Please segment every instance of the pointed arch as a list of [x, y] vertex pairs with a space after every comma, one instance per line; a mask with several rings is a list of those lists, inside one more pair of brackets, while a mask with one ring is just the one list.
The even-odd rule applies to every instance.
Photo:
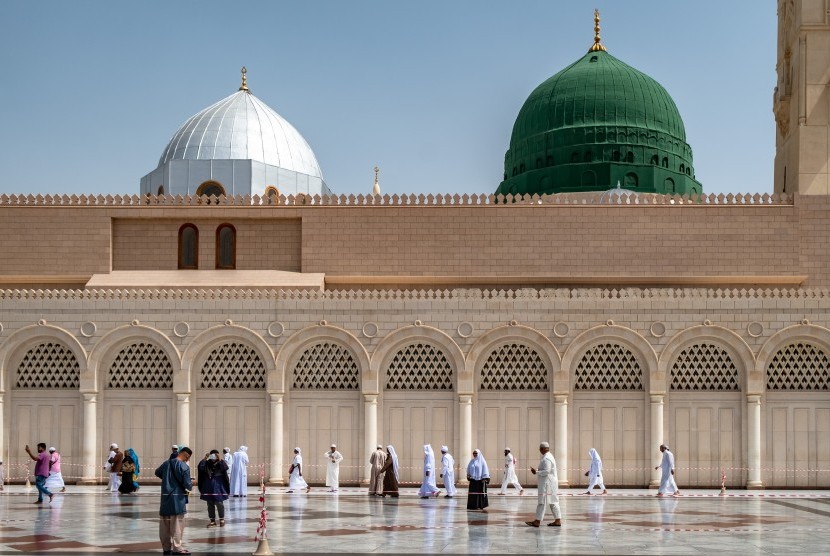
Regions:
[[119, 327], [105, 334], [96, 344], [90, 352], [88, 370], [81, 378], [81, 384], [82, 390], [95, 391], [101, 390], [103, 385], [102, 374], [107, 372], [107, 364], [112, 362], [115, 353], [120, 349], [131, 343], [144, 341], [152, 343], [160, 348], [167, 356], [172, 367], [175, 389], [175, 377], [180, 372], [181, 364], [181, 357], [179, 351], [167, 335], [157, 329], [144, 325], [139, 324]]
[[752, 383], [753, 390], [747, 393], [760, 394], [766, 391], [767, 369], [776, 353], [790, 344], [798, 342], [804, 342], [812, 344], [822, 349], [826, 354], [830, 354], [830, 329], [812, 324], [799, 324], [782, 329], [769, 338], [758, 353], [756, 360], [754, 377], [756, 381]]
[[10, 388], [9, 379], [9, 373], [22, 357], [25, 352], [38, 344], [50, 341], [58, 341], [67, 347], [74, 355], [80, 368], [81, 384], [81, 392], [85, 386], [83, 378], [87, 372], [88, 364], [87, 352], [74, 335], [60, 327], [48, 324], [38, 324], [24, 327], [10, 334], [0, 345], [0, 393]]

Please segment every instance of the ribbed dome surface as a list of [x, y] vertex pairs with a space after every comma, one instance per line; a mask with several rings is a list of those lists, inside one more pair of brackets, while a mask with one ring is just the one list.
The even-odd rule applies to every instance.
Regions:
[[639, 127], [654, 131], [661, 131], [685, 142], [686, 136], [683, 122], [676, 105], [666, 90], [652, 78], [628, 65], [606, 52], [590, 52], [537, 87], [531, 94], [520, 111], [514, 126], [511, 142], [519, 141], [548, 131], [583, 126], [616, 126]]
[[322, 173], [313, 151], [299, 132], [277, 113], [249, 92], [241, 90], [203, 110], [186, 121], [174, 135], [159, 160], [159, 166], [176, 159], [207, 160], [249, 159], [322, 179]]

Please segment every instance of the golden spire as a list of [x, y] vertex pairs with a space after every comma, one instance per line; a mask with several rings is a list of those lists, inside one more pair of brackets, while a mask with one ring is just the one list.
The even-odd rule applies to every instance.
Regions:
[[607, 51], [606, 47], [601, 43], [601, 38], [600, 33], [601, 29], [600, 24], [600, 13], [598, 9], [595, 9], [594, 15], [595, 27], [594, 26], [595, 34], [594, 43], [588, 52]]
[[379, 196], [381, 194], [379, 180], [379, 172], [380, 170], [378, 166], [374, 167], [375, 178], [373, 188], [373, 193], [371, 193], [375, 196]]
[[243, 66], [241, 69], [241, 76], [242, 82], [240, 88], [239, 86], [239, 91], [244, 91], [249, 92], [249, 90], [247, 86], [247, 71], [246, 67]]

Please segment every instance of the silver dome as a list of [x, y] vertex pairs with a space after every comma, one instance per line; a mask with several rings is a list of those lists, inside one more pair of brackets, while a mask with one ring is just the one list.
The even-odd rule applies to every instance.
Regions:
[[322, 173], [313, 151], [299, 132], [282, 117], [247, 90], [240, 90], [196, 114], [186, 121], [171, 139], [159, 161], [159, 168], [171, 160], [181, 159], [196, 160], [252, 160], [322, 179]]

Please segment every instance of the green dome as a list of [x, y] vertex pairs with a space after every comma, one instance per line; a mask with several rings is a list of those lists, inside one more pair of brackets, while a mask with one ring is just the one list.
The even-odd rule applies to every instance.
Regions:
[[691, 149], [686, 142], [685, 126], [673, 99], [658, 82], [602, 50], [591, 52], [538, 86], [523, 105], [515, 122], [508, 152], [505, 157], [505, 177], [496, 193], [546, 193], [605, 190], [619, 182], [629, 189], [645, 192], [668, 193], [701, 193], [702, 187], [694, 178]]

